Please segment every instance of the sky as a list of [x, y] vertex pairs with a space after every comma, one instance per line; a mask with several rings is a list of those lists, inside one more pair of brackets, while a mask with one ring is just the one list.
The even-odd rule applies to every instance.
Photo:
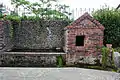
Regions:
[[72, 7], [70, 8], [95, 8], [96, 9], [101, 7], [106, 4], [107, 5], [111, 7], [115, 7], [115, 9], [118, 5], [119, 3], [120, 5], [120, 0], [58, 0], [62, 3], [64, 3], [70, 6]]
[[[59, 2], [58, 3], [69, 5], [71, 8], [95, 8], [95, 9], [99, 8], [104, 5], [106, 4], [107, 5], [111, 7], [117, 7], [118, 5], [119, 3], [120, 5], [120, 0], [58, 0]], [[0, 0], [0, 3], [3, 3], [9, 6], [10, 8], [10, 0]], [[39, 1], [37, 0], [28, 0], [33, 2], [34, 1]]]
[[[120, 0], [58, 0], [58, 3], [62, 4], [66, 4], [66, 5], [70, 6], [71, 11], [72, 9], [76, 10], [76, 7], [78, 9], [82, 8], [84, 10], [85, 8], [88, 9], [90, 8], [91, 9], [95, 8], [93, 9], [99, 9], [106, 5], [110, 7], [114, 7], [115, 8], [120, 4]], [[0, 0], [0, 3], [4, 3], [6, 5], [10, 8], [12, 9], [10, 2], [11, 4], [11, 0]], [[72, 16], [76, 15], [79, 16], [85, 12], [83, 11], [84, 12], [80, 13], [77, 11], [73, 13], [75, 14]], [[40, 0], [38, 0], [27, 0], [31, 2], [38, 1]]]

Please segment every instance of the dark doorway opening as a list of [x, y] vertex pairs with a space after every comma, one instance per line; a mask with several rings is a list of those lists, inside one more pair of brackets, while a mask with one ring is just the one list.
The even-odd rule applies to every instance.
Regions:
[[84, 40], [85, 36], [76, 36], [76, 46], [84, 46]]

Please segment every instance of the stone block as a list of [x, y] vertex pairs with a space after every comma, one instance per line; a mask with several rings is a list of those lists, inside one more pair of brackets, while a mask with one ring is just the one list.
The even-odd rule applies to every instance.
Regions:
[[34, 54], [36, 53], [32, 54], [29, 52], [28, 52], [25, 54], [20, 53], [22, 54], [19, 53], [19, 55], [16, 51], [15, 53], [11, 52], [12, 53], [6, 52], [6, 54], [0, 54], [0, 66], [7, 66], [11, 67], [20, 66], [18, 67], [22, 66], [27, 67], [33, 66], [36, 67], [34, 66], [39, 67], [44, 67], [42, 66], [47, 67], [56, 67], [57, 66], [56, 62], [57, 60], [57, 56], [60, 54], [41, 54], [43, 53], [39, 54]]
[[116, 67], [120, 68], [120, 53], [118, 52], [114, 52], [114, 56], [113, 60], [114, 58], [114, 62], [116, 66]]

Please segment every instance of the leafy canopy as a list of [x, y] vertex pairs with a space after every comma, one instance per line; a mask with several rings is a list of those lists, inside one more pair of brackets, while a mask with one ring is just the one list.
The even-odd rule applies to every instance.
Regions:
[[92, 14], [94, 18], [98, 20], [101, 24], [103, 24], [105, 28], [104, 33], [104, 44], [109, 44], [107, 43], [113, 44], [113, 47], [119, 47], [120, 45], [120, 41], [119, 43], [120, 39], [120, 10], [106, 8], [105, 9], [101, 9], [94, 12], [92, 13], [94, 14]]
[[[68, 6], [55, 3], [58, 1], [56, 0], [39, 0], [39, 2], [30, 3], [29, 1], [23, 0], [12, 0], [12, 4], [16, 6], [17, 9], [19, 6], [22, 6], [33, 13], [36, 17], [44, 18], [45, 19], [57, 18], [68, 19], [68, 16], [72, 15], [70, 14], [72, 13], [70, 13], [66, 10], [70, 7]], [[52, 8], [55, 7], [55, 9]], [[56, 5], [53, 5], [54, 4]]]

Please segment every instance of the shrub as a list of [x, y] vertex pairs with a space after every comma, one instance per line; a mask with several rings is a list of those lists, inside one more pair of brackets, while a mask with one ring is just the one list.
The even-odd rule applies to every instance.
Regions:
[[13, 21], [20, 22], [20, 20], [21, 20], [19, 16], [9, 15], [8, 15], [4, 17], [4, 20], [9, 20]]
[[118, 48], [114, 48], [115, 51], [120, 53], [120, 47], [116, 47]]
[[117, 10], [117, 11], [114, 9], [104, 8], [106, 9], [101, 9], [94, 12], [92, 13], [94, 14], [92, 14], [94, 18], [98, 20], [101, 24], [103, 24], [105, 28], [104, 33], [104, 44], [108, 44], [109, 43], [113, 45], [113, 47], [117, 47], [120, 46], [120, 41], [119, 43], [120, 39], [120, 25], [119, 27], [120, 23], [120, 10]]
[[[115, 51], [112, 49], [112, 52], [111, 52], [111, 49], [105, 47], [102, 48], [102, 67], [105, 68], [108, 66], [114, 68], [113, 53]], [[110, 54], [111, 53], [111, 54]]]
[[109, 51], [108, 48], [104, 47], [103, 49], [102, 47], [102, 67], [104, 68], [108, 67], [107, 66], [108, 55]]
[[58, 56], [57, 57], [57, 67], [63, 67], [63, 59], [62, 55]]

